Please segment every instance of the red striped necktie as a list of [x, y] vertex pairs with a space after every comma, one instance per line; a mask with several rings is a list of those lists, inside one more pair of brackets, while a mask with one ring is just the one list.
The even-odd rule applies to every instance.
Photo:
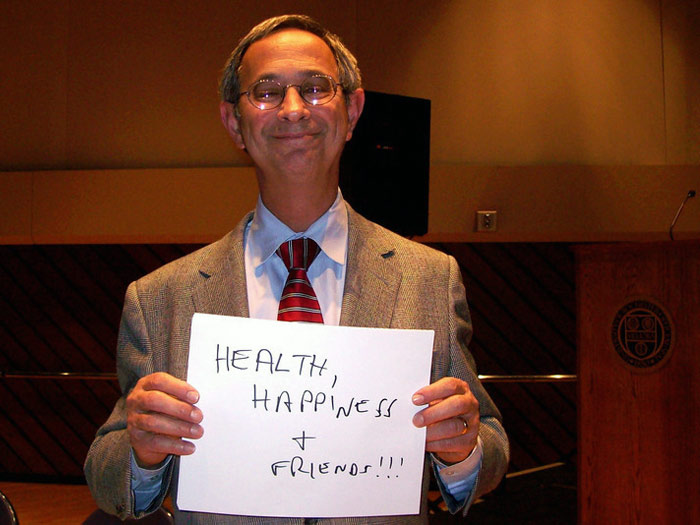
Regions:
[[323, 318], [318, 301], [307, 275], [307, 270], [321, 250], [315, 241], [305, 238], [300, 238], [282, 243], [275, 253], [282, 259], [289, 272], [279, 304], [278, 321], [299, 321], [323, 323]]

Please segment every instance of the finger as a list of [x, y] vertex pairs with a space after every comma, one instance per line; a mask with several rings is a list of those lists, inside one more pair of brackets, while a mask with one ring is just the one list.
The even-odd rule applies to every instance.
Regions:
[[465, 427], [464, 421], [457, 422], [458, 417], [453, 419], [433, 425], [429, 426], [426, 433], [426, 451], [434, 453], [443, 461], [454, 463], [464, 460], [473, 450], [477, 443], [479, 428], [478, 422], [474, 425]]
[[197, 439], [203, 435], [203, 427], [198, 424], [185, 421], [167, 416], [162, 414], [149, 412], [143, 413], [134, 411], [128, 414], [127, 419], [127, 428], [130, 435], [137, 438], [141, 436], [141, 433], [158, 434], [179, 438], [183, 437]]
[[452, 377], [444, 377], [427, 386], [420, 389], [413, 395], [412, 400], [415, 405], [429, 404], [432, 402], [447, 398], [454, 395], [463, 394], [470, 391], [468, 384], [464, 381], [458, 378]]
[[470, 392], [466, 394], [454, 395], [445, 399], [438, 403], [433, 404], [415, 414], [413, 418], [413, 424], [419, 428], [452, 418], [459, 417], [463, 418], [469, 424], [473, 421], [475, 417], [478, 418], [479, 404], [475, 397]]
[[470, 451], [476, 443], [476, 432], [470, 430], [465, 434], [454, 437], [432, 441], [426, 441], [426, 450], [432, 452], [445, 452], [464, 453]]
[[166, 373], [158, 372], [142, 377], [127, 397], [127, 411], [152, 412], [159, 412], [177, 418], [192, 422], [199, 423], [203, 417], [201, 411], [190, 403], [199, 399], [199, 393], [189, 384]]
[[183, 401], [190, 403], [196, 403], [199, 399], [199, 394], [197, 390], [186, 382], [179, 379], [169, 374], [162, 372], [157, 372], [143, 377], [139, 380], [138, 384], [146, 391], [154, 390], [163, 392]]
[[152, 413], [143, 413], [132, 411], [127, 415], [127, 430], [131, 446], [140, 465], [149, 468], [161, 464], [169, 454], [186, 455], [193, 453], [195, 449], [194, 444], [180, 439], [184, 437], [196, 439], [203, 435], [203, 429], [200, 425], [192, 424], [160, 414]]
[[477, 432], [468, 431], [467, 433], [461, 436], [457, 437], [434, 441], [430, 442], [426, 442], [426, 451], [436, 454], [441, 460], [451, 463], [459, 462], [467, 458], [476, 446], [477, 442]]
[[203, 414], [199, 408], [187, 402], [180, 400], [160, 391], [152, 390], [135, 389], [127, 398], [127, 408], [128, 412], [132, 412], [149, 413], [150, 412], [163, 414], [174, 418], [196, 423], [202, 422]]
[[196, 449], [195, 445], [191, 442], [169, 436], [144, 432], [139, 432], [132, 438], [131, 445], [138, 463], [142, 466], [148, 468], [162, 463], [168, 455], [191, 455]]
[[426, 441], [430, 442], [453, 438], [462, 436], [468, 432], [469, 428], [467, 421], [462, 418], [455, 417], [428, 426], [426, 430]]

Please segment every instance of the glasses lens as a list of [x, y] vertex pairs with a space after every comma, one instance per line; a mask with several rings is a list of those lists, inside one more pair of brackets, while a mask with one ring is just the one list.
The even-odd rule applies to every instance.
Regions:
[[254, 86], [249, 92], [253, 103], [260, 109], [267, 109], [275, 107], [281, 103], [283, 90], [282, 86], [276, 82], [272, 81], [261, 81], [254, 85]]
[[335, 86], [330, 78], [323, 76], [314, 76], [306, 79], [300, 86], [300, 93], [303, 99], [309, 104], [316, 105], [327, 103], [335, 96]]

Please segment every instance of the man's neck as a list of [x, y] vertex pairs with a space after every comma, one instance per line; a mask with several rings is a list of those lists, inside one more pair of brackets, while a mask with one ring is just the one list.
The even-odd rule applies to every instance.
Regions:
[[321, 191], [315, 187], [313, 191], [297, 186], [288, 188], [284, 191], [264, 191], [261, 187], [261, 198], [265, 206], [282, 222], [295, 232], [303, 232], [331, 207], [337, 196], [337, 186]]

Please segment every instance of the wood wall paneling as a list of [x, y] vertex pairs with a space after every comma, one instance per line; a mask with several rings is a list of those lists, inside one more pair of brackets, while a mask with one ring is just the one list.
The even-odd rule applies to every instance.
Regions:
[[36, 243], [197, 242], [215, 240], [234, 227], [238, 220], [255, 206], [257, 193], [253, 168], [205, 168], [199, 169], [78, 171], [34, 173], [33, 238]]
[[[430, 178], [429, 233], [417, 240], [428, 242], [584, 242], [668, 239], [668, 229], [679, 205], [690, 189], [698, 189], [700, 166], [616, 166], [612, 167], [568, 166], [496, 167], [452, 165], [432, 165]], [[0, 194], [8, 196], [0, 213], [0, 243], [132, 243], [211, 242], [230, 230], [244, 214], [255, 206], [257, 190], [254, 168], [235, 168], [14, 172], [0, 173]], [[696, 198], [688, 201], [675, 227], [676, 239], [700, 238], [700, 200]], [[493, 233], [475, 232], [475, 212], [480, 209], [498, 210], [498, 231]]]
[[[571, 242], [593, 242], [626, 240], [643, 241], [668, 239], [668, 229], [681, 202], [690, 189], [697, 189], [700, 181], [700, 166], [528, 166], [506, 167], [436, 165], [431, 167], [429, 238], [471, 242], [544, 242], [548, 241]], [[679, 238], [697, 238], [700, 234], [700, 201], [695, 199], [688, 202], [674, 230]], [[476, 210], [498, 210], [498, 231], [492, 233], [474, 232]]]
[[27, 173], [0, 172], [0, 194], [2, 198], [0, 202], [0, 244], [31, 244], [32, 234], [31, 212], [32, 200], [32, 176]]
[[[696, 439], [700, 430], [700, 395], [696, 386], [700, 380], [697, 348], [700, 344], [698, 321], [700, 289], [700, 243], [684, 242], [637, 245], [624, 244], [582, 247], [577, 252], [577, 275], [579, 351], [579, 426], [580, 430], [579, 515], [582, 523], [694, 523], [700, 521], [700, 504], [697, 498], [699, 488], [697, 472], [692, 466], [700, 463]], [[673, 324], [675, 344], [669, 361], [659, 369], [645, 372], [636, 371], [624, 363], [613, 348], [611, 338], [612, 323], [618, 310], [631, 299], [648, 296], [667, 310]]]

